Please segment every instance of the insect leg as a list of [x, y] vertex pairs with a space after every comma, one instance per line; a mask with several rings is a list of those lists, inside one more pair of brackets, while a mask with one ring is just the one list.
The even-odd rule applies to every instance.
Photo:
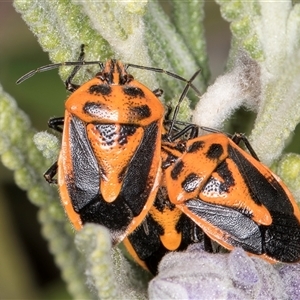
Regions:
[[214, 252], [213, 249], [211, 240], [204, 232], [204, 250], [207, 252], [212, 253]]
[[[184, 135], [189, 132], [187, 139], [192, 139], [198, 136], [199, 131], [199, 127], [196, 125], [193, 124], [189, 124], [181, 130], [174, 134], [170, 137], [169, 138], [170, 141], [173, 142], [179, 138], [180, 138]], [[173, 132], [176, 128], [173, 124]], [[178, 123], [177, 122], [176, 120], [174, 124]]]
[[186, 84], [187, 83], [179, 99], [174, 111], [171, 124], [170, 125], [168, 132], [168, 135], [170, 135], [172, 131], [174, 125], [176, 121], [176, 118], [178, 114], [180, 106], [183, 100], [188, 92], [188, 91], [191, 86], [194, 90], [194, 87], [192, 83], [197, 76], [200, 72], [202, 70], [197, 70], [189, 80], [185, 80]]
[[59, 132], [63, 132], [63, 129], [60, 127], [58, 126], [63, 126], [64, 124], [64, 118], [62, 117], [56, 117], [58, 118], [53, 118], [49, 119], [48, 124], [49, 128], [53, 129]]
[[[67, 78], [65, 82], [65, 86], [68, 91], [73, 92], [79, 88], [81, 86], [73, 83], [72, 84], [72, 80], [73, 80], [75, 76], [83, 65], [83, 64], [79, 65], [76, 65], [73, 69], [71, 73], [68, 78]], [[80, 47], [80, 54], [78, 58], [79, 63], [80, 62], [84, 62], [85, 53], [84, 50], [84, 45], [83, 43]]]
[[57, 180], [52, 178], [54, 178], [54, 177], [57, 173], [58, 166], [57, 161], [44, 173], [44, 177], [48, 183], [50, 183], [57, 184]]
[[233, 142], [239, 145], [240, 141], [244, 141], [243, 142], [250, 153], [257, 161], [260, 161], [257, 155], [254, 150], [249, 141], [245, 135], [240, 133], [235, 133], [231, 138]]

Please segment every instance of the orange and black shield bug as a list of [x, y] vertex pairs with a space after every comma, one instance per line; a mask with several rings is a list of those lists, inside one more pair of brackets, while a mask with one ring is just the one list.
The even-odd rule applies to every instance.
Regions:
[[[258, 161], [257, 157], [246, 138], [242, 135], [235, 135], [231, 138], [221, 133], [214, 133], [173, 142], [166, 141], [162, 143], [162, 154], [163, 158], [162, 167], [166, 182], [169, 200], [173, 204], [200, 227], [207, 236], [229, 250], [235, 247], [241, 247], [247, 252], [258, 255], [270, 261], [295, 262], [300, 261], [300, 214], [299, 209], [291, 193], [281, 180], [268, 168]], [[241, 149], [238, 145], [242, 139], [252, 155]]]
[[[235, 247], [241, 247], [250, 254], [257, 255], [271, 262], [296, 262], [300, 260], [300, 214], [299, 209], [291, 193], [280, 179], [268, 168], [261, 163], [245, 136], [238, 133], [231, 137], [207, 128], [202, 129], [215, 132], [202, 136], [198, 136], [198, 126], [177, 121], [174, 113], [173, 121], [165, 123], [167, 131], [162, 140], [162, 174], [160, 186], [157, 196], [153, 205], [142, 224], [126, 238], [124, 242], [127, 249], [140, 265], [156, 275], [158, 265], [161, 259], [167, 252], [185, 250], [191, 243], [202, 242], [205, 250], [211, 252], [216, 252], [220, 250], [219, 244], [229, 251]], [[250, 154], [238, 146], [243, 141]]]
[[[51, 183], [58, 183], [61, 199], [69, 218], [76, 229], [80, 229], [84, 223], [89, 222], [101, 224], [107, 227], [111, 233], [113, 244], [118, 243], [141, 223], [152, 205], [156, 195], [161, 175], [161, 141], [164, 112], [164, 108], [158, 97], [162, 94], [161, 89], [153, 92], [136, 80], [126, 71], [129, 66], [167, 74], [186, 82], [186, 80], [175, 74], [160, 69], [138, 66], [131, 64], [123, 65], [120, 61], [110, 60], [103, 64], [98, 61], [84, 61], [84, 47], [82, 46], [78, 61], [53, 64], [41, 67], [26, 74], [16, 82], [20, 83], [37, 73], [64, 66], [75, 66], [65, 83], [66, 89], [72, 93], [65, 103], [65, 114], [63, 118], [53, 118], [49, 120], [49, 127], [62, 133], [62, 145], [58, 160], [44, 175], [47, 181]], [[100, 66], [100, 71], [89, 81], [80, 86], [72, 83], [74, 77], [82, 66], [96, 64]], [[57, 175], [57, 180], [53, 178]]]

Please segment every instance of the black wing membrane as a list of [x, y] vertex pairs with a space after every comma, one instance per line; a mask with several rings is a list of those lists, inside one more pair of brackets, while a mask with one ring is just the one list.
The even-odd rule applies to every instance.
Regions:
[[69, 132], [73, 174], [68, 175], [67, 186], [68, 191], [73, 204], [74, 210], [78, 213], [94, 199], [98, 198], [99, 192], [99, 183], [100, 177], [98, 164], [87, 138], [85, 124], [79, 119], [73, 116], [70, 120]]
[[231, 158], [239, 167], [241, 173], [247, 185], [251, 195], [255, 202], [263, 204], [268, 210], [272, 218], [272, 224], [269, 226], [260, 226], [262, 234], [264, 248], [264, 252], [269, 256], [278, 260], [286, 262], [293, 262], [299, 260], [300, 256], [300, 223], [297, 217], [295, 216], [293, 207], [284, 189], [274, 177], [270, 173], [270, 177], [266, 178], [261, 172], [243, 156], [240, 152], [229, 146], [229, 154]]
[[143, 208], [150, 194], [155, 178], [148, 178], [155, 146], [158, 130], [157, 123], [154, 122], [145, 128], [145, 133], [140, 145], [131, 162], [125, 176], [123, 185], [120, 193], [116, 200], [111, 203], [106, 202], [100, 193], [100, 172], [98, 164], [87, 137], [85, 125], [82, 121], [73, 115], [70, 124], [70, 139], [73, 173], [67, 180], [67, 187], [74, 209], [80, 216], [82, 223], [91, 222], [104, 225], [111, 231], [113, 239], [121, 236], [126, 230], [134, 217], [139, 215]]
[[151, 192], [155, 179], [154, 177], [149, 176], [150, 171], [152, 163], [152, 159], [156, 148], [156, 143], [158, 132], [158, 124], [156, 121], [145, 127], [145, 132], [142, 140], [134, 156], [129, 165], [124, 181], [121, 192], [121, 194], [135, 216], [139, 215], [145, 204]]
[[221, 229], [224, 234], [223, 238], [226, 243], [236, 247], [241, 247], [247, 251], [258, 254], [262, 254], [262, 235], [259, 227], [251, 218], [232, 208], [214, 204], [207, 203], [199, 199], [192, 199], [185, 202], [185, 205], [193, 214], [211, 224], [218, 229]]

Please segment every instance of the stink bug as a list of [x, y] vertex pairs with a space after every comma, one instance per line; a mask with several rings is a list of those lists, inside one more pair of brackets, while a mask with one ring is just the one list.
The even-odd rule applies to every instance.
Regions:
[[[65, 83], [66, 89], [72, 93], [65, 103], [65, 114], [63, 118], [53, 118], [49, 120], [49, 127], [62, 133], [62, 146], [58, 160], [45, 172], [44, 176], [49, 183], [58, 183], [61, 199], [68, 217], [76, 229], [80, 229], [84, 223], [91, 222], [104, 225], [110, 230], [113, 244], [117, 244], [140, 224], [145, 217], [155, 198], [159, 184], [161, 173], [161, 140], [164, 112], [164, 108], [158, 97], [162, 94], [161, 89], [153, 92], [136, 80], [126, 71], [129, 66], [167, 74], [186, 82], [183, 78], [173, 73], [159, 69], [139, 66], [131, 64], [123, 65], [120, 61], [110, 60], [103, 64], [98, 61], [84, 61], [84, 49], [83, 44], [78, 61], [53, 64], [41, 67], [26, 74], [16, 82], [20, 83], [37, 73], [65, 66], [75, 66]], [[74, 77], [82, 66], [96, 64], [100, 66], [100, 71], [89, 81], [80, 86], [72, 83]], [[195, 86], [189, 85], [196, 90]], [[57, 175], [57, 180], [53, 178]]]
[[[189, 244], [204, 241], [204, 250], [211, 252], [219, 251], [214, 242], [229, 250], [235, 247], [241, 247], [250, 254], [257, 255], [270, 262], [296, 262], [300, 260], [300, 214], [299, 209], [292, 195], [282, 181], [268, 168], [260, 163], [254, 151], [248, 141], [243, 135], [237, 134], [230, 138], [224, 134], [217, 132], [198, 137], [198, 127], [192, 124], [179, 131], [173, 124], [172, 135], [167, 134], [163, 136], [162, 145], [162, 175], [161, 184], [153, 206], [141, 225], [126, 238], [124, 242], [127, 249], [141, 266], [156, 274], [159, 261], [167, 252], [185, 250]], [[245, 152], [239, 146], [240, 140], [244, 142], [250, 153]], [[182, 122], [174, 122], [182, 125]], [[186, 136], [190, 130], [191, 134]]]
[[[203, 136], [198, 136], [198, 126], [177, 121], [176, 116], [180, 105], [179, 101], [171, 122], [166, 120], [165, 125], [167, 130], [162, 139], [162, 177], [160, 187], [155, 202], [142, 224], [125, 239], [125, 246], [140, 265], [155, 274], [159, 262], [165, 253], [176, 250], [183, 250], [191, 243], [203, 241], [205, 250], [211, 252], [220, 251], [216, 243], [229, 250], [235, 247], [241, 247], [250, 254], [257, 255], [271, 262], [296, 262], [300, 260], [300, 211], [291, 193], [281, 180], [268, 168], [261, 163], [245, 136], [237, 133], [231, 137], [208, 128], [200, 127], [204, 130], [214, 132]], [[238, 146], [243, 141], [250, 154]]]
[[[282, 181], [268, 168], [258, 161], [257, 157], [246, 138], [242, 135], [235, 135], [231, 138], [221, 133], [213, 133], [208, 135], [172, 142], [162, 142], [163, 159], [162, 166], [166, 182], [169, 200], [200, 227], [208, 237], [230, 250], [234, 247], [241, 247], [248, 252], [262, 257], [270, 261], [295, 262], [300, 261], [300, 211], [292, 195]], [[242, 139], [252, 155], [241, 149], [238, 145]]]

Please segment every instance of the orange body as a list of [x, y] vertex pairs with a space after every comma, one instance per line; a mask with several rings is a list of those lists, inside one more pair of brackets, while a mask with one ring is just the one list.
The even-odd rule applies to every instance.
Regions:
[[209, 135], [171, 142], [162, 140], [162, 174], [160, 188], [153, 206], [141, 225], [125, 239], [125, 246], [138, 263], [155, 274], [160, 260], [169, 251], [177, 251], [186, 249], [188, 245], [196, 242], [203, 241], [205, 250], [213, 251], [214, 246], [207, 242], [209, 238], [230, 251], [235, 247], [241, 247], [250, 254], [257, 255], [269, 261], [296, 262], [300, 260], [300, 214], [299, 209], [292, 195], [282, 181], [265, 166], [238, 146], [233, 140], [220, 133], [214, 133]]
[[161, 173], [161, 135], [164, 109], [162, 104], [155, 94], [128, 74], [120, 61], [110, 60], [105, 65], [103, 69], [92, 79], [76, 89], [66, 101], [63, 131], [62, 146], [58, 161], [58, 183], [62, 202], [71, 221], [76, 229], [80, 229], [85, 222], [94, 222], [104, 225], [110, 230], [114, 244], [119, 242], [142, 222], [153, 203], [158, 189]]
[[163, 155], [163, 165], [172, 157], [173, 163], [164, 169], [169, 199], [173, 204], [196, 223], [210, 238], [226, 248], [241, 247], [250, 253], [262, 256], [266, 259], [287, 262], [295, 262], [300, 260], [300, 214], [299, 209], [292, 195], [282, 181], [265, 166], [242, 149], [228, 137], [220, 133], [216, 133], [198, 137], [180, 143], [180, 147], [176, 147], [176, 143], [163, 143], [162, 147]]
[[[190, 123], [181, 131], [182, 122], [176, 121], [176, 114], [189, 86], [198, 91], [191, 83], [199, 71], [188, 81], [173, 73], [165, 72], [180, 80], [185, 81], [187, 85], [178, 101], [172, 121], [163, 123], [164, 108], [158, 97], [160, 92], [153, 92], [132, 77], [127, 71], [127, 67], [117, 60], [108, 60], [105, 65], [97, 61], [84, 62], [83, 44], [78, 61], [48, 65], [29, 72], [20, 78], [17, 84], [38, 73], [62, 66], [75, 66], [65, 83], [67, 89], [72, 93], [65, 103], [65, 118], [51, 118], [48, 126], [62, 133], [62, 145], [58, 160], [49, 169], [44, 176], [49, 183], [56, 183], [54, 177], [56, 173], [62, 203], [69, 218], [76, 229], [80, 229], [86, 221], [104, 225], [110, 230], [114, 245], [125, 239], [125, 246], [141, 265], [155, 273], [160, 260], [167, 251], [184, 250], [190, 244], [210, 238], [229, 250], [235, 247], [241, 247], [248, 252], [272, 261], [295, 262], [300, 260], [300, 212], [292, 195], [282, 181], [265, 166], [258, 161], [254, 152], [250, 155], [239, 147], [236, 140], [220, 133], [197, 137], [195, 126]], [[99, 64], [101, 68], [94, 78], [79, 87], [71, 82], [81, 66]], [[164, 72], [162, 69], [146, 68], [153, 71]], [[166, 132], [163, 124], [169, 128]], [[191, 128], [191, 135], [187, 135]]]

